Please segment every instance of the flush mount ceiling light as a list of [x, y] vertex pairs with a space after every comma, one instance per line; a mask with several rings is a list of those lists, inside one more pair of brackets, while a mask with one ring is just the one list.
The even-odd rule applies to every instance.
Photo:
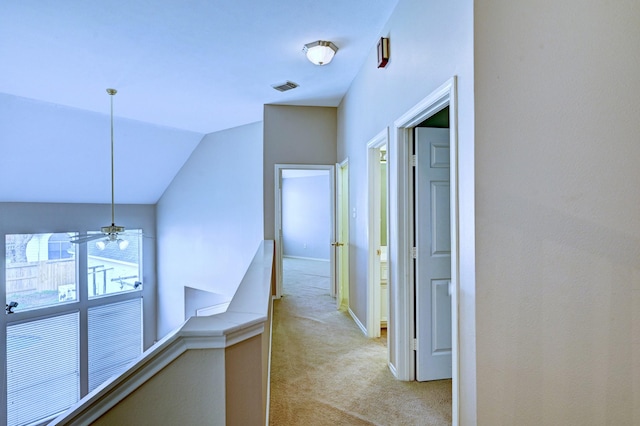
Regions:
[[329, 41], [318, 40], [314, 42], [307, 44], [303, 47], [303, 51], [311, 62], [317, 65], [325, 65], [330, 63], [338, 49], [336, 45]]

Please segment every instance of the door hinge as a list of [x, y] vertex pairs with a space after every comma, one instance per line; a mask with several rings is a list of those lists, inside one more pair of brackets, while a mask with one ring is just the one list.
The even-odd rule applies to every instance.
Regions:
[[411, 339], [411, 350], [412, 350], [416, 351], [417, 349], [417, 340], [418, 339], [415, 338]]
[[417, 259], [417, 249], [416, 247], [412, 247], [411, 250], [411, 256], [413, 259]]
[[410, 158], [410, 164], [412, 167], [416, 167], [417, 165], [417, 155], [413, 154], [412, 154]]

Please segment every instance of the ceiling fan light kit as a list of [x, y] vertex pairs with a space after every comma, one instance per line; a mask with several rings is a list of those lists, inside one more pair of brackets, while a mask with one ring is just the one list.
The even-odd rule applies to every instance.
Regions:
[[105, 90], [110, 96], [110, 118], [111, 140], [111, 217], [112, 221], [110, 226], [101, 227], [101, 234], [83, 235], [77, 235], [71, 238], [70, 242], [78, 244], [82, 244], [90, 241], [97, 240], [96, 247], [103, 251], [109, 243], [116, 242], [120, 250], [126, 249], [130, 242], [119, 237], [125, 232], [125, 227], [116, 225], [115, 222], [115, 213], [114, 156], [114, 139], [113, 116], [113, 96], [117, 93], [117, 89], [109, 88]]

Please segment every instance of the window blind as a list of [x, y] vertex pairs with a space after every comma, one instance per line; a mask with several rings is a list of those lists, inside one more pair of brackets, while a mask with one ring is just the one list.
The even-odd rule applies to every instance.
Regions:
[[79, 378], [79, 314], [75, 312], [67, 314], [7, 326], [7, 424], [11, 426], [29, 424], [50, 417], [63, 411], [80, 399]]
[[142, 353], [142, 297], [130, 300], [91, 308], [88, 311], [88, 379], [89, 392], [94, 389], [112, 376], [123, 371], [127, 365]]

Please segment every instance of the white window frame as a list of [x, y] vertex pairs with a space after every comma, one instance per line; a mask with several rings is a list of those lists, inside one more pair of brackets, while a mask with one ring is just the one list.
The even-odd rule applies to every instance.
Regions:
[[[88, 294], [88, 252], [86, 244], [78, 244], [76, 254], [76, 291], [77, 299], [74, 301], [45, 306], [24, 311], [17, 310], [12, 314], [3, 314], [0, 326], [0, 339], [4, 347], [3, 363], [0, 373], [1, 384], [0, 389], [0, 422], [6, 422], [7, 416], [7, 378], [6, 374], [7, 362], [6, 352], [7, 326], [13, 324], [26, 322], [73, 312], [80, 312], [79, 318], [80, 339], [79, 343], [80, 361], [80, 398], [84, 397], [88, 392], [88, 332], [87, 313], [90, 308], [138, 298], [142, 299], [142, 306], [143, 318], [142, 325], [143, 345], [147, 348], [147, 339], [145, 331], [149, 328], [144, 325], [150, 317], [146, 313], [144, 298], [151, 295], [151, 285], [144, 285], [144, 253], [146, 249], [143, 238], [141, 236], [139, 263], [140, 279], [143, 283], [141, 290], [123, 292], [103, 295], [89, 299]], [[6, 262], [3, 258], [3, 264], [1, 268], [0, 291], [5, 299], [5, 304], [9, 302], [6, 298]], [[6, 256], [5, 250], [6, 238], [3, 233], [2, 238], [3, 248], [1, 252]], [[51, 418], [43, 420], [40, 424], [46, 424]], [[16, 232], [11, 234], [27, 234], [30, 232]], [[45, 232], [32, 232], [39, 235]]]

